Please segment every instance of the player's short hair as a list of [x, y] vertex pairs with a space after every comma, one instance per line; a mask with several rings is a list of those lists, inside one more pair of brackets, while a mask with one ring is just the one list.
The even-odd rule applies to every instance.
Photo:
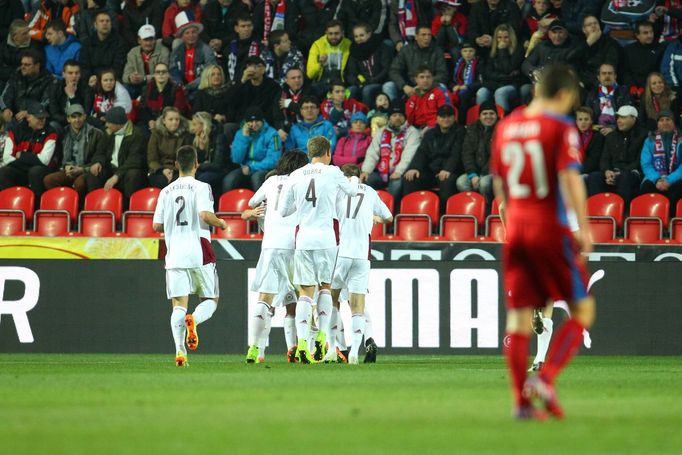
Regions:
[[593, 112], [592, 109], [586, 106], [580, 106], [575, 110], [575, 114], [582, 113], [590, 116], [591, 117], [593, 116]]
[[176, 160], [178, 164], [179, 170], [184, 173], [190, 172], [194, 167], [197, 160], [197, 151], [195, 147], [191, 145], [184, 145], [179, 148], [176, 153]]
[[350, 177], [354, 176], [359, 177], [361, 173], [360, 167], [355, 164], [349, 163], [349, 164], [342, 165], [341, 170], [344, 174], [344, 176], [349, 177]]
[[331, 148], [330, 140], [323, 136], [314, 136], [308, 140], [307, 146], [308, 150], [308, 155], [310, 159], [324, 156], [330, 152]]
[[542, 68], [539, 74], [536, 89], [536, 94], [541, 97], [546, 98], [554, 98], [560, 90], [579, 91], [579, 80], [576, 72], [571, 66], [564, 64], [550, 64]]
[[286, 152], [281, 156], [273, 172], [273, 175], [288, 175], [297, 169], [302, 167], [308, 164], [308, 159], [304, 152], [298, 149], [294, 149]]

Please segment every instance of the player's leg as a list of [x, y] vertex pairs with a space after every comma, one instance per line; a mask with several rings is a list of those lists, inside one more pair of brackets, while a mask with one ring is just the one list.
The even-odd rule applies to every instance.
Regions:
[[516, 417], [521, 418], [525, 418], [525, 413], [532, 408], [530, 401], [523, 394], [523, 388], [527, 375], [528, 348], [531, 332], [531, 328], [528, 322], [531, 319], [533, 311], [532, 307], [522, 307], [508, 309], [507, 316], [505, 346], [505, 354], [511, 377], [512, 389], [515, 401], [516, 409]]
[[366, 322], [364, 312], [365, 314], [365, 294], [351, 293], [349, 301], [352, 315], [352, 343], [348, 358], [348, 364], [358, 364], [358, 353], [363, 340]]
[[246, 363], [256, 363], [260, 357], [264, 357], [264, 352], [260, 347], [267, 343], [271, 318], [272, 303], [276, 295], [268, 293], [259, 293], [258, 300], [254, 309], [252, 320], [252, 333], [249, 342], [249, 348], [246, 357]]
[[177, 366], [187, 366], [187, 353], [185, 345], [185, 337], [186, 329], [184, 320], [187, 313], [188, 299], [191, 287], [189, 274], [186, 269], [166, 269], [166, 288], [167, 296], [171, 302], [172, 310], [170, 318], [170, 322], [171, 330], [174, 342], [174, 350], [176, 354], [175, 360]]
[[217, 308], [219, 295], [219, 282], [215, 263], [209, 263], [197, 268], [189, 269], [192, 291], [198, 295], [200, 299], [200, 303], [195, 309], [193, 313], [185, 316], [185, 324], [187, 332], [186, 339], [187, 346], [191, 350], [197, 350], [199, 341], [197, 326], [211, 318]]
[[300, 288], [299, 296], [296, 305], [296, 316], [295, 314], [297, 337], [297, 358], [303, 363], [310, 363], [311, 359], [310, 353], [308, 347], [308, 339], [310, 332], [312, 317], [312, 308], [316, 285], [312, 256], [316, 252], [307, 250], [296, 250], [294, 256], [294, 284]]
[[287, 346], [287, 361], [290, 363], [295, 363], [296, 359], [295, 359], [297, 343], [296, 328], [296, 304], [297, 298], [294, 293], [292, 297], [293, 303], [286, 305], [286, 314], [284, 320], [284, 333]]
[[552, 318], [554, 302], [550, 300], [543, 310], [537, 309], [535, 310], [533, 320], [533, 328], [537, 335], [537, 352], [531, 368], [527, 371], [538, 371], [542, 368], [550, 343], [553, 331], [553, 322]]
[[326, 344], [331, 327], [331, 322], [333, 310], [333, 304], [331, 292], [331, 283], [321, 283], [317, 301], [318, 331], [315, 342], [315, 359], [318, 361], [322, 361], [326, 354], [327, 348]]
[[323, 360], [325, 363], [336, 362], [337, 358], [336, 353], [336, 339], [338, 330], [339, 308], [339, 300], [341, 292], [341, 289], [332, 289], [331, 294], [333, 303], [329, 334], [327, 338], [327, 351]]
[[376, 343], [373, 338], [373, 325], [371, 315], [366, 305], [364, 314], [365, 318], [365, 357], [363, 363], [376, 363], [376, 359], [378, 350], [378, 347]]

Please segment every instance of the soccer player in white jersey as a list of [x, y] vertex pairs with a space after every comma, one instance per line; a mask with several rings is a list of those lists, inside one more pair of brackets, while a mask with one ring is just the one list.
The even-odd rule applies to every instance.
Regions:
[[[358, 353], [363, 340], [366, 321], [365, 312], [365, 296], [368, 290], [370, 266], [369, 258], [372, 226], [375, 220], [382, 223], [390, 223], [393, 219], [391, 212], [379, 197], [375, 190], [367, 185], [361, 184], [356, 195], [340, 194], [337, 199], [337, 211], [340, 222], [340, 240], [338, 256], [332, 284], [332, 297], [337, 302], [342, 289], [346, 288], [349, 293], [349, 300], [352, 316], [352, 343], [348, 358], [348, 364], [358, 364]], [[348, 164], [342, 167], [343, 174], [348, 178], [359, 177], [361, 171], [356, 165]], [[330, 350], [325, 360], [333, 360], [337, 353]]]
[[[264, 351], [269, 335], [270, 321], [275, 307], [283, 303], [287, 308], [287, 317], [285, 317], [285, 334], [288, 351], [287, 357], [290, 362], [294, 360], [296, 348], [296, 334], [294, 317], [296, 298], [295, 289], [292, 283], [296, 221], [294, 217], [282, 217], [278, 210], [283, 188], [292, 172], [308, 163], [307, 155], [299, 151], [289, 151], [282, 155], [273, 173], [257, 191], [249, 201], [249, 206], [253, 209], [244, 211], [243, 217], [263, 217], [263, 236], [262, 248], [251, 290], [260, 294], [253, 315], [253, 338], [250, 343], [246, 358], [247, 363], [264, 362]], [[283, 295], [283, 298], [275, 299], [279, 295]]]
[[295, 214], [296, 228], [294, 263], [294, 284], [300, 287], [300, 294], [296, 308], [297, 348], [297, 357], [301, 363], [312, 363], [308, 347], [313, 299], [316, 286], [319, 286], [317, 307], [319, 332], [318, 341], [324, 347], [326, 335], [329, 332], [333, 305], [330, 290], [337, 252], [338, 238], [338, 221], [336, 217], [336, 200], [339, 190], [351, 196], [358, 193], [358, 179], [354, 178], [349, 182], [338, 167], [328, 165], [331, 161], [331, 152], [329, 140], [322, 136], [315, 136], [310, 139], [307, 146], [310, 163], [292, 173], [284, 188], [280, 202], [279, 211], [284, 216]]
[[[199, 340], [196, 326], [209, 319], [216, 310], [219, 296], [219, 286], [215, 263], [215, 255], [211, 245], [210, 226], [226, 230], [226, 223], [215, 216], [213, 208], [213, 199], [210, 186], [194, 178], [198, 165], [196, 148], [190, 146], [183, 146], [178, 149], [176, 156], [176, 166], [179, 170], [179, 178], [161, 191], [153, 219], [153, 230], [164, 233], [167, 252], [165, 259], [167, 297], [171, 299], [172, 311], [170, 320], [176, 353], [176, 366], [187, 366], [187, 354], [185, 342], [190, 350], [197, 350]], [[201, 301], [192, 314], [187, 314], [189, 294], [197, 294]]]

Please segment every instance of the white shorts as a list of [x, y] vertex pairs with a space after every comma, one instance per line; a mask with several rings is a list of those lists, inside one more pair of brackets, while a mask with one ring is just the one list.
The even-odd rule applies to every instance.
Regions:
[[256, 269], [254, 280], [251, 287], [251, 291], [270, 294], [285, 294], [295, 289], [292, 283], [293, 275], [294, 250], [282, 249], [262, 249]]
[[338, 248], [334, 248], [315, 250], [296, 250], [294, 256], [294, 284], [301, 286], [311, 286], [323, 283], [331, 284], [335, 265]]
[[195, 294], [202, 298], [215, 298], [219, 297], [219, 282], [215, 263], [211, 263], [195, 268], [175, 268], [166, 270], [166, 284], [167, 296], [169, 299], [175, 297], [183, 297]]
[[360, 294], [367, 294], [369, 282], [370, 262], [368, 259], [358, 259], [343, 257], [338, 257], [332, 285], [332, 289], [347, 289], [349, 293]]

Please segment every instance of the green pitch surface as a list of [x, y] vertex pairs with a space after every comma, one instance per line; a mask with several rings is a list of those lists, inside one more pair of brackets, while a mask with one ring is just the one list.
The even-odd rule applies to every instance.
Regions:
[[474, 357], [382, 356], [376, 365], [292, 365], [271, 357], [267, 365], [244, 365], [241, 357], [229, 356], [190, 355], [190, 368], [175, 368], [172, 355], [24, 355], [0, 354], [0, 452], [6, 454], [196, 453], [261, 454], [409, 454], [413, 455], [478, 453], [605, 454], [682, 454], [682, 362], [679, 358], [605, 357], [580, 357], [570, 365], [558, 383], [567, 418], [561, 422], [514, 422], [510, 417], [511, 402], [506, 371], [501, 357]]

